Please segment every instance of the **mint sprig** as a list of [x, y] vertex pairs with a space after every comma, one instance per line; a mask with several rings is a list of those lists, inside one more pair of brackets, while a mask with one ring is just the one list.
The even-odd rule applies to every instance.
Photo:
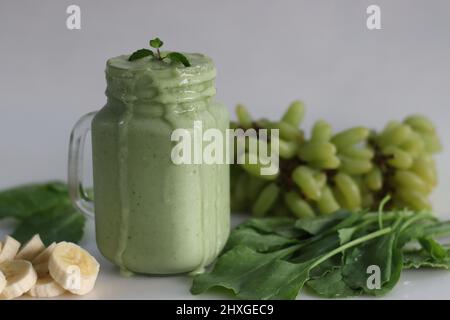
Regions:
[[156, 53], [149, 49], [144, 48], [136, 51], [131, 54], [128, 60], [130, 61], [134, 61], [148, 56], [152, 56], [153, 58], [158, 60], [163, 61], [167, 58], [173, 62], [178, 62], [182, 63], [186, 67], [190, 67], [191, 65], [189, 61], [186, 56], [181, 53], [177, 52], [170, 52], [164, 56], [161, 55], [160, 49], [164, 43], [160, 38], [156, 38], [149, 41], [150, 47], [156, 49]]
[[147, 56], [154, 56], [154, 54], [151, 50], [147, 49], [140, 49], [136, 51], [132, 53], [133, 54], [129, 57], [129, 61], [133, 61], [139, 59], [140, 59]]

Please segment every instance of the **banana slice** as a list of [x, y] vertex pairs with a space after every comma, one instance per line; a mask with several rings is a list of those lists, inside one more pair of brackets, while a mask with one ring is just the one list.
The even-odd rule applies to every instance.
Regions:
[[51, 276], [47, 274], [47, 275], [43, 277], [38, 279], [34, 286], [29, 290], [27, 294], [33, 297], [42, 298], [50, 298], [59, 296], [65, 293], [67, 291], [59, 285]]
[[20, 247], [20, 242], [9, 236], [6, 236], [3, 245], [3, 247], [0, 253], [0, 263], [2, 263], [6, 261], [14, 259]]
[[0, 295], [6, 286], [6, 284], [7, 284], [5, 275], [0, 270]]
[[37, 233], [23, 246], [14, 259], [18, 259], [30, 261], [32, 260], [45, 249], [45, 246], [40, 237]]
[[15, 298], [20, 296], [31, 289], [35, 284], [37, 280], [37, 275], [30, 262], [23, 260], [10, 260], [3, 262], [0, 266], [0, 270], [4, 275], [6, 279], [6, 286], [0, 294], [0, 300], [7, 300]]
[[32, 262], [33, 266], [39, 277], [42, 277], [49, 273], [48, 266], [50, 256], [54, 249], [56, 245], [56, 243], [52, 243], [44, 250], [32, 260]]
[[75, 244], [66, 242], [60, 242], [55, 247], [50, 256], [49, 263], [49, 272], [55, 281], [65, 289], [75, 294], [80, 295], [87, 294], [94, 288], [99, 269], [99, 264], [94, 257], [90, 255], [87, 251]]

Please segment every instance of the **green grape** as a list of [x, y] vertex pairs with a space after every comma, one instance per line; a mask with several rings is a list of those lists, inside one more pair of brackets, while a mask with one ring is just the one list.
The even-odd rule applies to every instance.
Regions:
[[291, 159], [295, 157], [297, 153], [298, 147], [298, 143], [294, 141], [286, 141], [282, 139], [278, 139], [279, 147], [279, 156], [284, 159]]
[[390, 130], [402, 124], [400, 123], [402, 122], [400, 122], [396, 120], [392, 120], [387, 123], [382, 131], [383, 132], [389, 131]]
[[303, 102], [299, 101], [293, 101], [285, 113], [282, 118], [282, 121], [291, 125], [295, 127], [298, 127], [303, 119], [304, 115], [305, 109]]
[[365, 208], [371, 208], [374, 204], [374, 197], [372, 193], [368, 192], [364, 192], [362, 195], [362, 207]]
[[392, 145], [394, 146], [398, 146], [400, 145], [411, 138], [413, 134], [411, 127], [405, 124], [399, 124], [387, 130], [383, 131], [380, 137], [379, 143], [381, 147], [384, 147]]
[[326, 159], [320, 160], [314, 160], [309, 163], [312, 167], [319, 169], [337, 169], [341, 164], [341, 163], [340, 159], [336, 156], [332, 156], [332, 157]]
[[300, 147], [298, 154], [301, 159], [307, 161], [316, 161], [326, 160], [332, 158], [336, 153], [336, 147], [332, 143], [326, 142], [307, 142]]
[[345, 209], [350, 209], [350, 207], [342, 193], [338, 188], [334, 187], [332, 190], [332, 192], [339, 206]]
[[354, 159], [342, 156], [338, 158], [340, 158], [341, 162], [340, 170], [345, 173], [352, 175], [358, 175], [367, 173], [372, 170], [373, 165], [370, 161], [366, 160], [362, 160]]
[[431, 209], [431, 205], [428, 200], [425, 194], [422, 193], [416, 190], [414, 190], [410, 188], [400, 188], [396, 190], [396, 197], [403, 203], [408, 207], [414, 210], [420, 211], [421, 210], [429, 210]]
[[340, 172], [333, 178], [336, 184], [337, 189], [341, 192], [348, 207], [348, 209], [357, 209], [361, 207], [361, 197], [360, 190], [358, 186], [354, 180], [348, 175], [344, 173]]
[[275, 203], [279, 195], [280, 191], [279, 187], [275, 183], [271, 183], [265, 187], [261, 192], [254, 204], [252, 208], [252, 212], [254, 216], [259, 217], [265, 216], [266, 214], [272, 207]]
[[[392, 194], [394, 207], [418, 210], [431, 208], [427, 197], [437, 183], [436, 164], [431, 155], [442, 148], [433, 123], [425, 117], [416, 115], [406, 118], [404, 122], [390, 121], [379, 134], [364, 127], [356, 127], [345, 130], [333, 136], [330, 124], [322, 120], [316, 121], [312, 129], [310, 141], [304, 142], [304, 132], [298, 128], [304, 116], [304, 104], [296, 100], [289, 107], [281, 121], [272, 122], [267, 119], [252, 120], [247, 110], [241, 104], [235, 109], [239, 123], [230, 122], [230, 128], [256, 129], [279, 130], [279, 137], [271, 141], [258, 141], [257, 148], [251, 146], [258, 139], [257, 135], [247, 138], [239, 145], [245, 153], [236, 153], [235, 159], [240, 165], [232, 166], [230, 181], [231, 205], [234, 210], [252, 209], [253, 213], [258, 216], [272, 215], [281, 216], [311, 217], [315, 215], [315, 210], [321, 214], [331, 213], [341, 208], [356, 210], [362, 208], [377, 208], [380, 194], [388, 192]], [[261, 175], [272, 159], [263, 155], [265, 150], [270, 154], [274, 142], [279, 146], [278, 154], [281, 159], [281, 172], [271, 175]], [[290, 191], [289, 173], [298, 190]], [[331, 184], [327, 185], [329, 176], [333, 176]], [[278, 168], [278, 163], [270, 164]], [[293, 166], [298, 166], [291, 172]]]
[[397, 170], [395, 173], [394, 178], [394, 182], [399, 186], [402, 188], [408, 189], [412, 189], [417, 190], [423, 193], [428, 194], [431, 190], [431, 186], [424, 181], [420, 176], [415, 173], [411, 171], [405, 170]]
[[237, 163], [248, 173], [256, 177], [260, 177], [261, 179], [268, 180], [274, 180], [278, 177], [279, 173], [279, 169], [276, 174], [270, 175], [262, 175], [261, 173], [261, 169], [266, 166], [262, 166], [261, 162], [265, 163], [269, 163], [270, 159], [261, 159], [261, 157], [259, 157], [252, 153], [245, 153], [240, 156]]
[[383, 176], [381, 171], [378, 167], [374, 167], [365, 177], [365, 183], [368, 188], [373, 191], [380, 191], [383, 185]]
[[332, 192], [328, 186], [325, 186], [322, 190], [322, 194], [320, 198], [318, 199], [317, 204], [318, 209], [321, 214], [329, 214], [334, 212], [340, 209], [340, 207], [334, 196]]
[[252, 127], [252, 119], [248, 111], [245, 106], [241, 105], [237, 105], [236, 110], [236, 114], [240, 124], [242, 128], [247, 129]]
[[326, 142], [330, 141], [332, 134], [332, 128], [326, 121], [320, 120], [314, 124], [311, 135], [311, 141], [316, 142]]
[[436, 153], [442, 151], [442, 147], [441, 143], [439, 139], [436, 135], [430, 134], [422, 134], [422, 139], [423, 139], [426, 151], [431, 154]]
[[391, 157], [388, 161], [388, 164], [396, 168], [401, 169], [407, 169], [411, 167], [413, 162], [413, 160], [412, 156], [408, 153], [396, 147], [392, 146], [389, 146], [384, 149], [383, 150], [383, 154], [392, 156]]
[[400, 146], [400, 148], [410, 154], [414, 157], [416, 157], [423, 153], [425, 149], [425, 145], [423, 140], [421, 136], [417, 133], [413, 132], [410, 138], [403, 142]]
[[421, 133], [428, 134], [434, 134], [435, 132], [435, 127], [434, 125], [429, 119], [422, 115], [413, 115], [408, 117], [407, 117], [404, 122], [409, 125], [415, 130]]
[[303, 139], [302, 132], [297, 128], [288, 123], [282, 121], [278, 122], [269, 123], [269, 128], [272, 129], [278, 129], [279, 131], [279, 136], [283, 139], [290, 141], [294, 140], [298, 141], [302, 141]]
[[347, 157], [356, 159], [365, 160], [371, 160], [374, 156], [374, 151], [371, 149], [367, 147], [363, 147], [349, 146], [350, 147], [342, 148], [339, 152], [339, 153]]
[[316, 181], [317, 185], [319, 188], [319, 189], [323, 189], [325, 186], [327, 181], [327, 177], [325, 173], [321, 172], [317, 172], [313, 174]]
[[321, 195], [321, 190], [314, 176], [314, 171], [309, 168], [305, 166], [298, 166], [292, 173], [292, 179], [294, 182], [306, 196], [307, 198], [315, 200], [319, 199]]
[[422, 156], [421, 156], [417, 158], [416, 158], [411, 168], [411, 172], [412, 171], [418, 175], [431, 186], [435, 186], [437, 183], [437, 179], [435, 173], [433, 169], [433, 165], [426, 157]]
[[368, 138], [370, 132], [367, 128], [361, 127], [355, 127], [343, 131], [335, 135], [331, 140], [336, 146], [340, 151], [341, 148], [345, 148], [349, 146], [357, 144]]
[[297, 218], [305, 218], [314, 217], [315, 215], [314, 211], [308, 203], [301, 198], [299, 194], [296, 193], [291, 191], [286, 194], [285, 195], [284, 199], [287, 206]]

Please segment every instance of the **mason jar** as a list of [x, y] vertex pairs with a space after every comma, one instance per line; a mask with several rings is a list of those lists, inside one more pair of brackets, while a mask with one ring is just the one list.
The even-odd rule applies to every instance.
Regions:
[[[182, 129], [193, 134], [199, 123], [204, 131], [210, 128], [219, 130], [225, 136], [229, 123], [229, 115], [227, 109], [215, 100], [215, 84], [216, 70], [211, 59], [201, 54], [186, 54], [192, 66], [186, 67], [177, 62], [163, 61], [148, 57], [128, 62], [128, 54], [108, 59], [106, 69], [106, 104], [101, 110], [89, 114], [80, 119], [72, 132], [69, 160], [69, 184], [71, 196], [74, 202], [85, 214], [95, 217], [96, 240], [100, 253], [125, 271], [153, 274], [170, 274], [188, 272], [200, 272], [218, 256], [228, 238], [230, 225], [229, 184], [229, 166], [225, 163], [207, 164], [203, 162], [175, 163], [173, 159], [173, 149], [176, 144], [172, 135], [175, 129]], [[84, 140], [88, 131], [92, 130], [92, 140], [94, 195], [93, 203], [86, 196], [81, 178]]]

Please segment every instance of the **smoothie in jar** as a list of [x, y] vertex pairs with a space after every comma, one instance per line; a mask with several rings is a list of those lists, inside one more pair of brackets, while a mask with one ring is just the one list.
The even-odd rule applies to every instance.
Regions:
[[125, 270], [141, 273], [156, 274], [171, 274], [201, 270], [215, 259], [225, 244], [229, 233], [230, 208], [229, 203], [229, 166], [225, 164], [174, 164], [171, 158], [171, 151], [175, 144], [171, 139], [171, 132], [179, 127], [193, 131], [194, 121], [201, 121], [204, 130], [211, 128], [219, 129], [224, 135], [229, 123], [229, 116], [226, 108], [215, 101], [215, 84], [216, 70], [211, 59], [201, 54], [185, 54], [192, 66], [186, 67], [177, 62], [161, 61], [148, 57], [128, 62], [128, 55], [119, 56], [108, 60], [106, 68], [107, 92], [107, 103], [96, 115], [92, 123], [92, 131], [96, 232], [97, 245], [104, 256]]

